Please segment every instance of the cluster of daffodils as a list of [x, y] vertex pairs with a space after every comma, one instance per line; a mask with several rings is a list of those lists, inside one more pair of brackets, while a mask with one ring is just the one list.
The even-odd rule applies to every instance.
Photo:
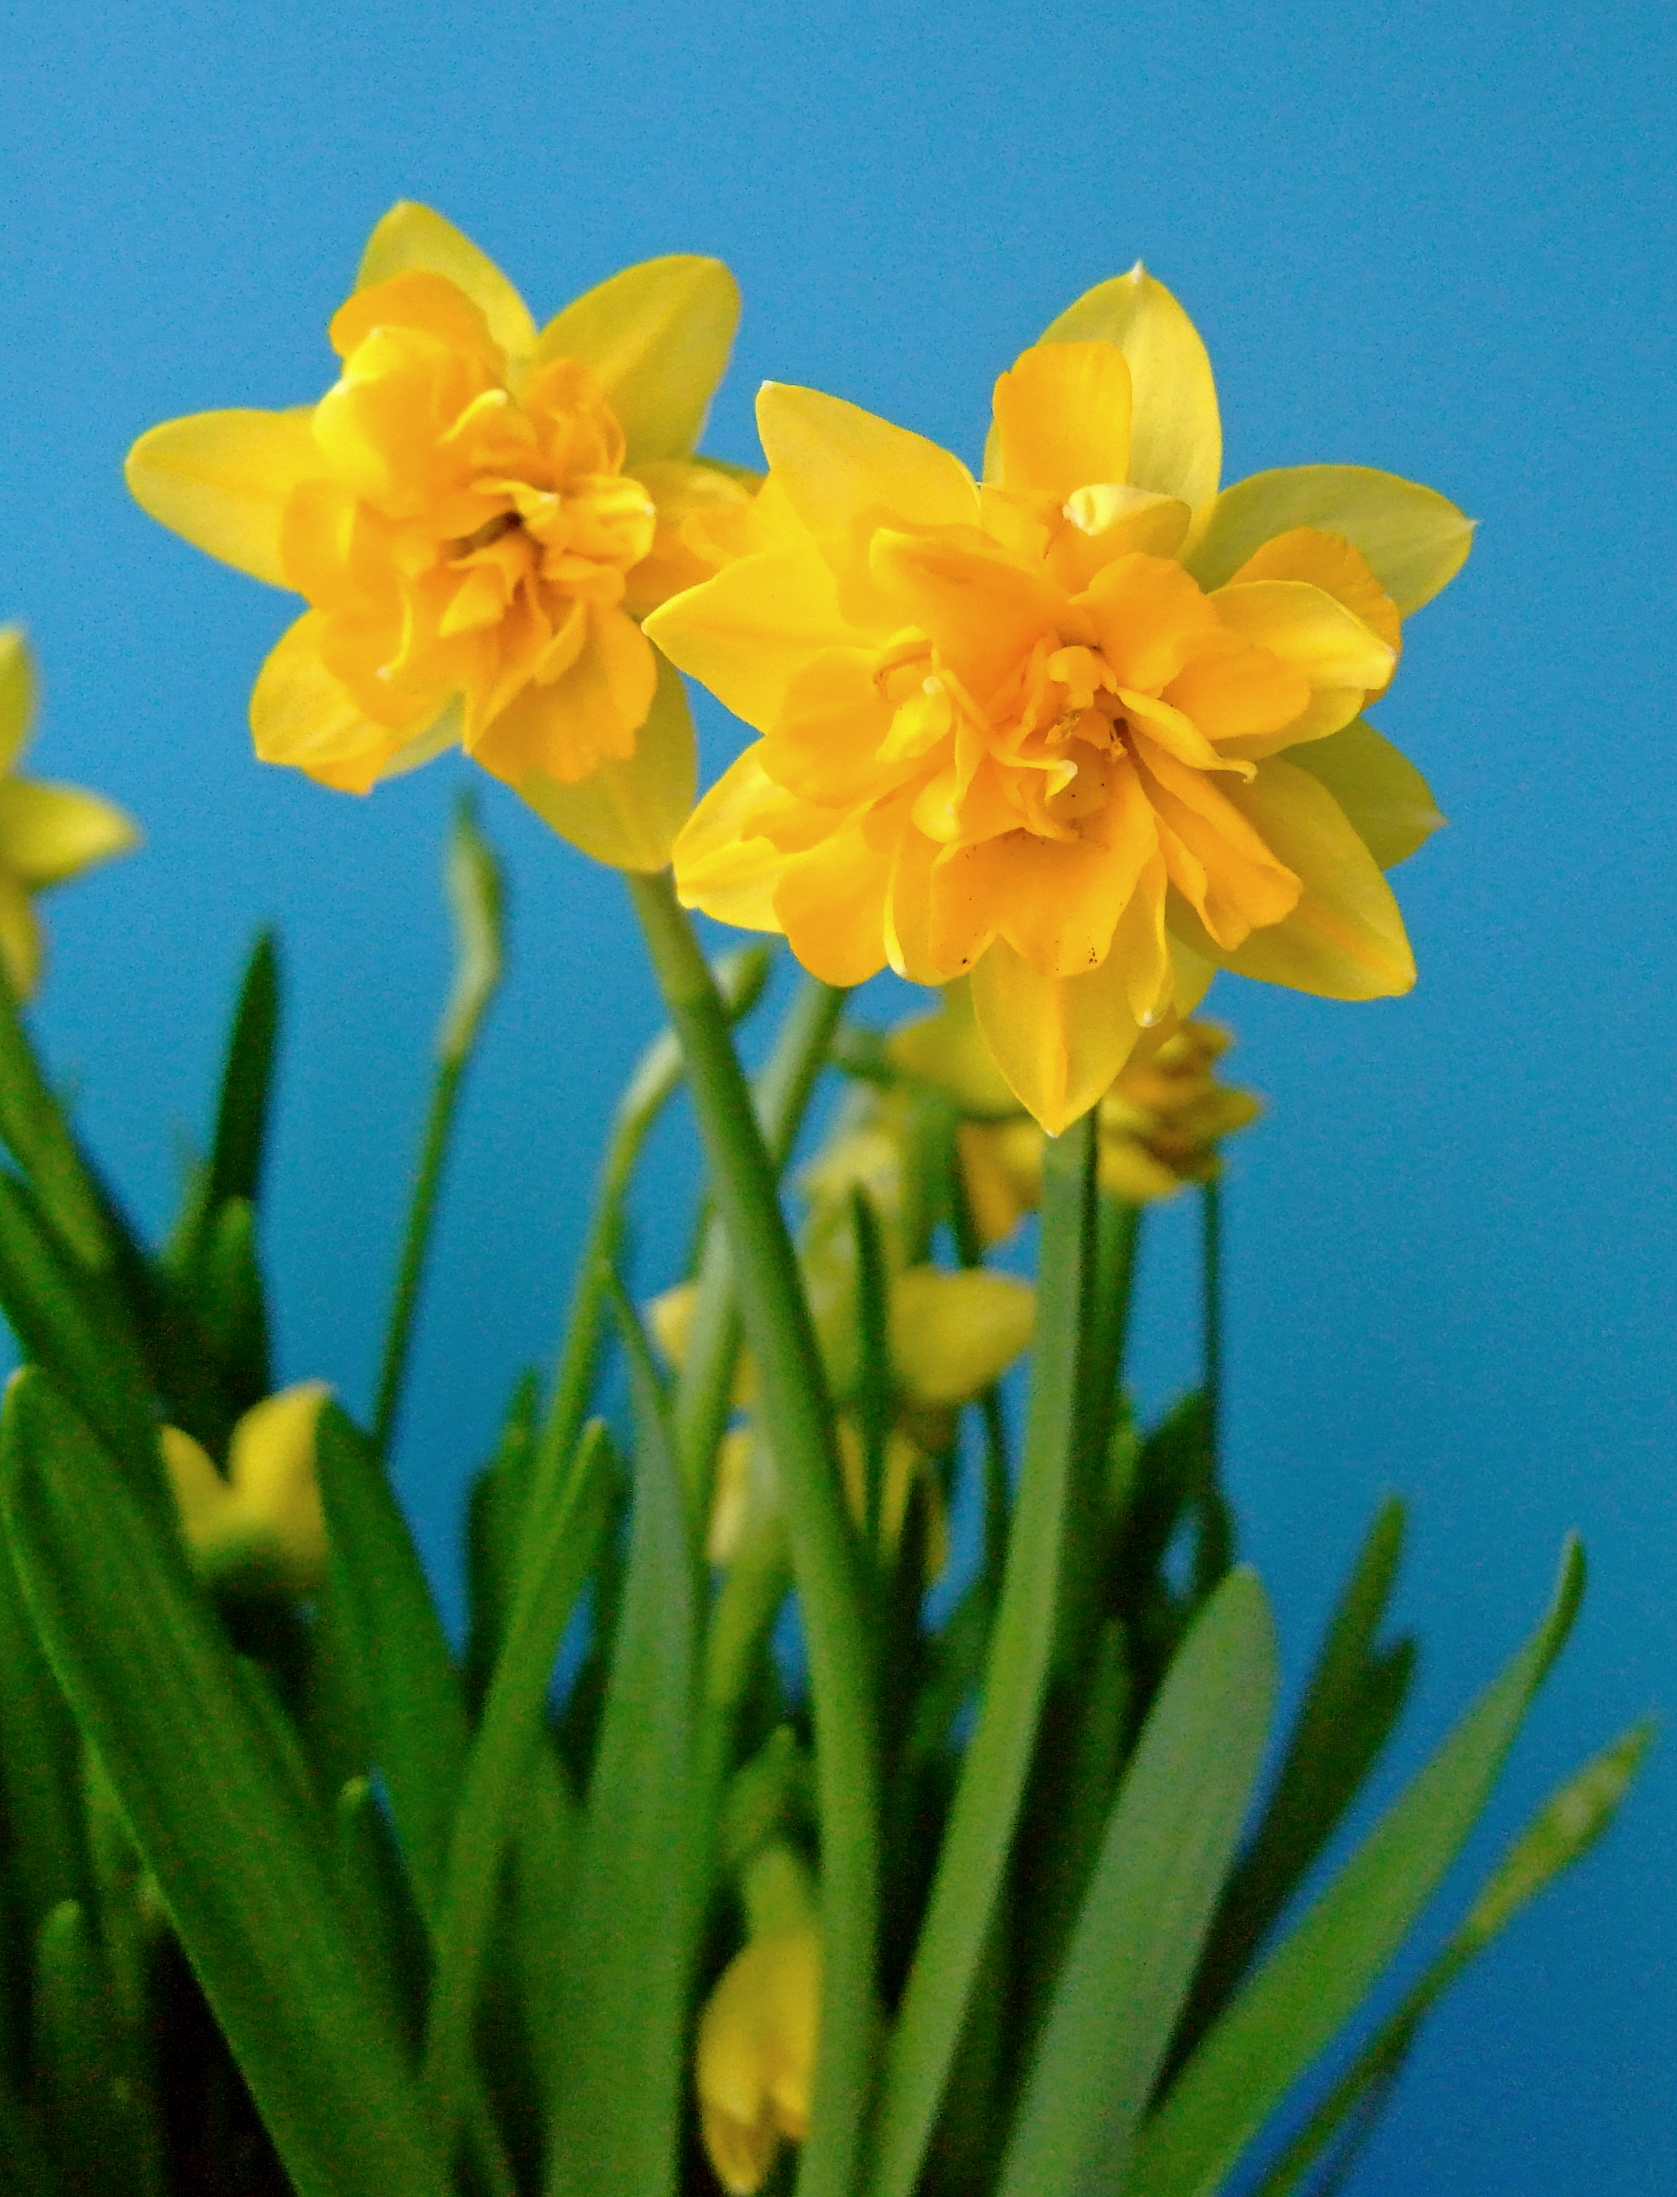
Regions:
[[[158, 427], [134, 446], [128, 479], [145, 507], [202, 547], [309, 601], [262, 671], [251, 702], [257, 753], [358, 791], [456, 741], [584, 849], [632, 870], [673, 863], [682, 900], [728, 923], [784, 934], [808, 970], [846, 987], [886, 966], [927, 985], [966, 978], [981, 1041], [1018, 1107], [1054, 1134], [1106, 1095], [1145, 1034], [1192, 1010], [1219, 967], [1343, 999], [1402, 992], [1416, 972], [1386, 876], [1441, 820], [1424, 780], [1361, 714], [1392, 683], [1406, 617], [1452, 578], [1469, 549], [1470, 522], [1432, 490], [1359, 465], [1294, 466], [1220, 488], [1221, 424], [1205, 347], [1175, 297], [1140, 267], [1081, 296], [999, 379], [982, 475], [934, 444], [829, 394], [770, 382], [757, 401], [766, 479], [692, 455], [734, 332], [736, 291], [717, 261], [672, 257], [625, 270], [538, 330], [506, 276], [436, 213], [401, 204], [374, 229], [355, 291], [330, 324], [341, 378], [312, 408], [206, 413]], [[760, 736], [692, 810], [692, 733], [675, 665], [707, 686]]]

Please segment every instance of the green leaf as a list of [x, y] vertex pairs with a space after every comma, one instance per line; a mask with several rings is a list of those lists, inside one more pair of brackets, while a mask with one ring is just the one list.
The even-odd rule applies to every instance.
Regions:
[[253, 1714], [219, 1623], [190, 1582], [183, 1558], [143, 1508], [100, 1444], [42, 1373], [28, 1368], [13, 1379], [0, 1428], [6, 1516], [20, 1579], [57, 1677], [118, 1796], [184, 1945], [300, 2197], [385, 2197], [393, 2185], [412, 2197], [444, 2197], [415, 2087], [399, 2047], [360, 1972], [333, 1889], [317, 1820], [301, 1810]]
[[90, 1880], [82, 1797], [80, 1736], [43, 1653], [23, 1596], [8, 1546], [0, 1540], [0, 1819], [4, 1823], [5, 1865], [11, 1881], [9, 1904], [30, 1939], [60, 1902], [87, 1900]]
[[328, 1532], [331, 1592], [360, 1681], [377, 1766], [383, 1773], [404, 1855], [422, 1914], [434, 1925], [441, 1906], [449, 1846], [469, 1742], [462, 1686], [405, 1520], [377, 1455], [341, 1409], [330, 1400], [320, 1413], [316, 1436], [317, 1471]]
[[9, 982], [0, 972], [0, 1135], [33, 1187], [51, 1231], [75, 1263], [93, 1273], [108, 1270], [113, 1256], [103, 1208], [60, 1104], [41, 1072]]
[[516, 1382], [494, 1451], [473, 1482], [468, 1499], [466, 1549], [469, 1621], [466, 1666], [468, 1689], [475, 1711], [480, 1708], [503, 1643], [521, 1549], [520, 1532], [536, 1450], [540, 1395], [539, 1377], [529, 1368]]
[[35, 2054], [53, 2152], [63, 2178], [79, 2197], [160, 2197], [166, 2186], [160, 2131], [135, 2085], [132, 2046], [125, 2036], [110, 1977], [84, 1907], [67, 1899], [49, 1913], [36, 1941]]
[[873, 2197], [912, 2197], [948, 2078], [1006, 1870], [1036, 1739], [1054, 1639], [1048, 1616], [1058, 1602], [1067, 1506], [1077, 1454], [1083, 1366], [1083, 1332], [1094, 1254], [1094, 1129], [1092, 1113], [1047, 1145], [1037, 1321], [1023, 1462], [999, 1608], [991, 1637], [982, 1708], [965, 1758], [920, 1937], [889, 2044], [877, 2128]]
[[504, 1857], [533, 1779], [548, 1785], [552, 1865], [563, 1880], [576, 1834], [578, 1814], [547, 1743], [543, 1705], [558, 1646], [584, 1580], [593, 1568], [612, 1510], [616, 1471], [610, 1438], [597, 1420], [583, 1437], [559, 1503], [533, 1516], [512, 1595], [505, 1642], [495, 1667], [465, 1771], [437, 1920], [437, 1967], [426, 2042], [427, 2080], [448, 2113], [460, 2110], [485, 1953], [488, 1949]]
[[631, 1308], [620, 1298], [618, 1312], [628, 1353], [636, 1424], [634, 1496], [624, 1597], [593, 1777], [564, 1963], [565, 2016], [560, 2039], [560, 2087], [548, 2161], [548, 2197], [667, 2197], [675, 2178], [683, 2073], [682, 2053], [696, 1916], [691, 1869], [697, 1581], [688, 1524], [651, 1356]]
[[239, 991], [223, 1072], [214, 1135], [204, 1183], [201, 1209], [206, 1220], [213, 1217], [224, 1200], [239, 1197], [255, 1206], [259, 1198], [279, 1026], [280, 1002], [278, 951], [272, 931], [258, 935]]
[[1538, 1629], [1399, 1798], [1290, 1936], [1267, 1958], [1205, 2039], [1143, 2133], [1126, 2197], [1209, 2197], [1293, 2082], [1337, 2033], [1392, 1959], [1480, 1814], [1537, 1687], [1566, 1639], [1583, 1592], [1584, 1560], [1575, 1539], [1567, 1542], [1553, 1601]]
[[333, 1812], [333, 1851], [336, 1876], [345, 1912], [369, 1979], [385, 2003], [393, 2026], [416, 2052], [422, 2038], [425, 1999], [430, 1975], [430, 1951], [424, 1927], [413, 1901], [412, 1890], [386, 1816], [368, 1778], [354, 1776], [341, 1787]]
[[[1610, 1824], [1655, 1734], [1651, 1722], [1634, 1726], [1590, 1761], [1548, 1801], [1490, 1874], [1464, 1921], [1315, 2110], [1264, 2179], [1255, 2197], [1288, 2197], [1335, 2137], [1349, 2124], [1357, 2149], [1371, 2127], [1378, 2107], [1407, 2056], [1425, 2016], [1462, 1971], [1530, 1901], [1597, 1841]], [[1336, 2180], [1350, 2163], [1348, 2146], [1336, 2163]]]
[[250, 1409], [272, 1391], [266, 1303], [255, 1238], [256, 1218], [252, 1203], [241, 1195], [222, 1202], [209, 1229], [197, 1294], [207, 1341], [221, 1366], [235, 1414]]
[[136, 1488], [162, 1512], [171, 1511], [158, 1458], [148, 1376], [106, 1276], [75, 1268], [29, 1186], [0, 1168], [0, 1300], [25, 1356], [48, 1369], [126, 1470]]
[[999, 2184], [999, 2197], [1072, 2197], [1086, 2189], [1121, 2187], [1142, 2114], [1190, 1981], [1260, 1763], [1274, 1699], [1277, 1663], [1268, 1603], [1254, 1573], [1230, 1572], [1195, 1624], [1168, 1674], [1119, 1791], [1027, 2082]]
[[1383, 1649], [1376, 1646], [1401, 1554], [1405, 1517], [1403, 1503], [1392, 1497], [1382, 1504], [1331, 1621], [1258, 1828], [1235, 1870], [1211, 1934], [1189, 2014], [1173, 2050], [1182, 2061], [1230, 1997], [1243, 1972], [1357, 1795], [1389, 1737], [1407, 1694], [1414, 1666], [1414, 1643], [1406, 1637]]

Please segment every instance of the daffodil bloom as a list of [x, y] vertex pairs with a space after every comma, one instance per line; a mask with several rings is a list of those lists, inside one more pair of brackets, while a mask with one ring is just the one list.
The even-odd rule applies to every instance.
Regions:
[[[1097, 1169], [1101, 1189], [1137, 1204], [1168, 1198], [1187, 1183], [1210, 1181], [1221, 1168], [1221, 1139], [1253, 1122], [1263, 1110], [1254, 1094], [1218, 1081], [1217, 1064], [1233, 1042], [1230, 1032], [1208, 1019], [1172, 1020], [1146, 1035], [1097, 1105]], [[951, 983], [938, 1012], [900, 1025], [887, 1039], [888, 1051], [903, 1069], [942, 1090], [963, 1113], [956, 1135], [963, 1187], [977, 1233], [985, 1246], [1002, 1240], [1041, 1199], [1042, 1129], [1021, 1111], [979, 1038], [967, 984]]]
[[728, 2197], [750, 2197], [765, 2183], [784, 2141], [801, 2141], [806, 2133], [818, 2033], [821, 1981], [821, 1941], [815, 1925], [800, 1925], [752, 1937], [723, 1972], [702, 2013], [697, 2038], [696, 2079], [704, 2143], [712, 2165]]
[[1176, 299], [1139, 267], [1077, 300], [999, 381], [983, 482], [942, 448], [832, 396], [771, 383], [757, 405], [770, 476], [728, 563], [648, 621], [657, 644], [763, 735], [713, 788], [678, 838], [674, 862], [683, 899], [729, 922], [784, 932], [804, 965], [833, 984], [854, 985], [885, 965], [926, 984], [970, 973], [979, 1030], [1013, 1092], [1044, 1127], [1057, 1133], [1107, 1090], [1143, 1030], [1196, 1003], [1216, 965], [1333, 996], [1363, 998], [1407, 989], [1414, 960], [1382, 866], [1407, 855], [1439, 820], [1424, 781], [1359, 714], [1393, 677], [1403, 617], [1443, 586], [1467, 554], [1469, 522], [1433, 491], [1360, 466], [1308, 466], [1260, 474], [1218, 493], [1222, 433], [1207, 353]]
[[225, 1475], [192, 1435], [169, 1425], [160, 1430], [161, 1447], [188, 1549], [200, 1573], [213, 1581], [293, 1595], [306, 1594], [319, 1586], [324, 1576], [328, 1543], [316, 1472], [315, 1439], [319, 1413], [330, 1391], [322, 1381], [306, 1381], [265, 1398], [240, 1418], [233, 1432]]
[[0, 964], [14, 993], [27, 997], [38, 981], [43, 955], [42, 931], [32, 903], [35, 894], [136, 846], [140, 837], [135, 823], [115, 805], [80, 788], [22, 777], [16, 767], [28, 738], [35, 707], [35, 682], [29, 649], [19, 626], [0, 626]]
[[693, 730], [680, 682], [641, 633], [639, 616], [710, 568], [683, 541], [692, 515], [748, 500], [746, 488], [691, 455], [732, 341], [739, 301], [731, 274], [716, 260], [676, 255], [629, 268], [572, 303], [539, 331], [517, 290], [475, 245], [429, 208], [400, 203], [372, 231], [354, 292], [329, 325], [341, 376], [318, 404], [285, 411], [223, 410], [171, 421], [140, 437], [127, 462], [129, 487], [146, 510], [202, 548], [310, 603], [264, 664], [250, 704], [256, 754], [357, 793], [455, 743], [522, 794], [556, 829], [602, 859], [638, 869], [660, 866], [694, 793]]

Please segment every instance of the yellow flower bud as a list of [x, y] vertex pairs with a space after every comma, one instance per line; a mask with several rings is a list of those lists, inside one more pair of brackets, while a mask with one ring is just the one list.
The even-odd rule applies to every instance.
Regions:
[[822, 1953], [818, 1930], [806, 1924], [765, 1933], [746, 1944], [724, 1971], [701, 2015], [697, 2040], [696, 2075], [704, 2143], [712, 2165], [729, 2197], [752, 2197], [767, 2178], [784, 2141], [801, 2141], [806, 2133], [818, 2035]]
[[328, 1546], [316, 1472], [314, 1429], [330, 1389], [321, 1381], [306, 1381], [267, 1397], [242, 1416], [233, 1432], [225, 1476], [194, 1437], [171, 1425], [160, 1430], [161, 1450], [179, 1509], [184, 1536], [198, 1571], [213, 1581], [234, 1581], [288, 1594], [306, 1594], [321, 1585]]

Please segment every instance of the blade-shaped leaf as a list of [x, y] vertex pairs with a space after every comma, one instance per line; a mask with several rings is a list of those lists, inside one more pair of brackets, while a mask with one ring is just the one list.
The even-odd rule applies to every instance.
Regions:
[[559, 2094], [547, 2172], [548, 2197], [667, 2197], [674, 2179], [680, 2111], [681, 2051], [695, 1918], [690, 1859], [697, 1583], [687, 1519], [650, 1353], [630, 1307], [620, 1299], [618, 1311], [628, 1353], [636, 1424], [634, 1491], [627, 1576], [567, 1938]]
[[1566, 1639], [1583, 1590], [1583, 1556], [1575, 1540], [1567, 1543], [1553, 1602], [1533, 1635], [1403, 1793], [1291, 1935], [1267, 1958], [1203, 2042], [1143, 2133], [1127, 2197], [1209, 2197], [1291, 2084], [1334, 2036], [1387, 1966], [1480, 1814], [1537, 1687]]
[[1336, 2083], [1267, 2174], [1254, 2197], [1290, 2197], [1305, 2175], [1343, 2130], [1352, 2138], [1335, 2160], [1341, 2174], [1368, 2131], [1428, 2012], [1461, 1972], [1535, 1896], [1593, 1846], [1609, 1826], [1654, 1736], [1652, 1724], [1642, 1723], [1612, 1742], [1554, 1794], [1495, 1866], [1464, 1921]]
[[11, 1881], [8, 1902], [20, 1927], [30, 1936], [63, 1900], [87, 1900], [90, 1868], [82, 1803], [80, 1736], [42, 1651], [7, 1547], [0, 1542], [0, 1821], [4, 1824], [5, 1866]]
[[320, 1826], [303, 1813], [253, 1715], [220, 1624], [190, 1582], [183, 1562], [90, 1431], [42, 1373], [29, 1368], [13, 1379], [0, 1428], [6, 1515], [20, 1579], [56, 1675], [110, 1780], [300, 2197], [387, 2197], [392, 2185], [416, 2197], [444, 2197], [413, 2078], [359, 1967], [333, 1891]]
[[166, 2186], [160, 2127], [149, 2112], [150, 2098], [133, 2082], [132, 2047], [124, 2035], [104, 1957], [82, 1905], [67, 1899], [49, 1914], [36, 1941], [35, 2055], [55, 2155], [61, 2175], [78, 2197], [160, 2197]]
[[331, 1589], [360, 1681], [376, 1762], [387, 1784], [396, 1825], [421, 1911], [433, 1924], [440, 1907], [449, 1845], [469, 1743], [463, 1689], [405, 1520], [378, 1457], [341, 1409], [329, 1401], [316, 1424], [317, 1469], [328, 1531]]
[[0, 1135], [33, 1186], [54, 1234], [77, 1264], [94, 1272], [109, 1268], [113, 1253], [102, 1206], [59, 1102], [41, 1072], [8, 979], [0, 971]]
[[1060, 2197], [1120, 2188], [1141, 2116], [1189, 1984], [1257, 1773], [1274, 1700], [1277, 1665], [1267, 1599], [1253, 1572], [1230, 1572], [1211, 1598], [1171, 1668], [1118, 1793], [1033, 2062], [999, 2183], [1000, 2197]]
[[1053, 1642], [1048, 1615], [1058, 1601], [1066, 1509], [1078, 1442], [1083, 1326], [1092, 1264], [1095, 1208], [1093, 1115], [1050, 1143], [1046, 1154], [1041, 1278], [1024, 1457], [999, 1610], [991, 1637], [982, 1708], [965, 1760], [924, 1923], [889, 2047], [877, 2131], [873, 2197], [911, 2197], [949, 2074], [1004, 1875], [1035, 1742]]

